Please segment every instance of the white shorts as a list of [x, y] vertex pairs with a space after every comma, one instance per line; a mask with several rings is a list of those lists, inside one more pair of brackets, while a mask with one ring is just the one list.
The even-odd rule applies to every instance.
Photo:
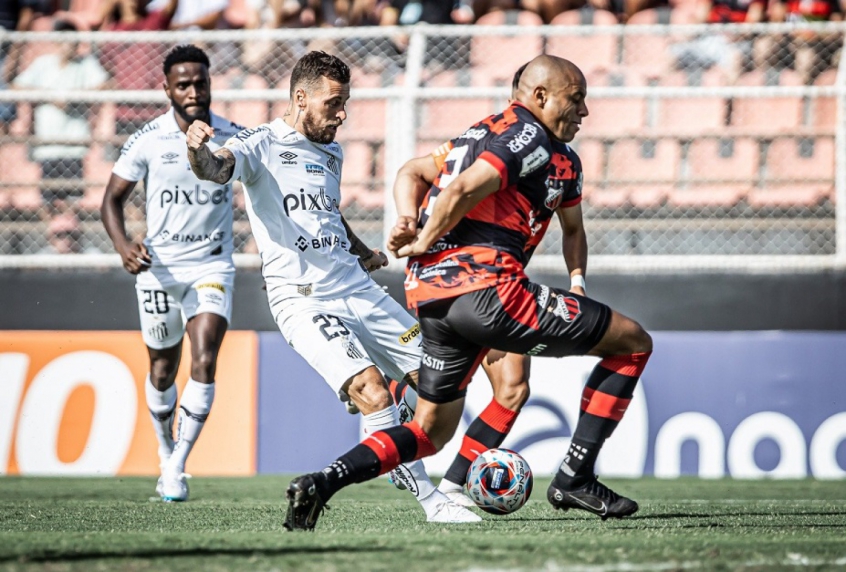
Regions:
[[[200, 265], [189, 279], [181, 281], [175, 279], [173, 275], [160, 271], [156, 272], [148, 271], [137, 274], [136, 287], [142, 334], [145, 344], [152, 349], [163, 349], [175, 346], [183, 337], [187, 321], [200, 313], [210, 313], [220, 315], [230, 323], [234, 285], [234, 269], [222, 272], [217, 268], [207, 269]], [[188, 274], [181, 272], [183, 278]]]
[[401, 380], [406, 374], [419, 368], [421, 356], [421, 338], [419, 325], [415, 319], [376, 284], [342, 299], [323, 300], [306, 297], [291, 298], [279, 304], [280, 310], [275, 319], [285, 339], [326, 381], [337, 394], [346, 382], [373, 364], [392, 379]]

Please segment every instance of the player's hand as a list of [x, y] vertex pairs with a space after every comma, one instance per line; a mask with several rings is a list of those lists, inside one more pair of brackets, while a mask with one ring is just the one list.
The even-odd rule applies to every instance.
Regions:
[[397, 250], [413, 241], [417, 234], [417, 220], [412, 217], [406, 216], [399, 216], [395, 225], [391, 230], [387, 245], [388, 251], [392, 253], [394, 257], [397, 257]]
[[130, 274], [136, 275], [149, 269], [152, 263], [152, 259], [144, 244], [130, 243], [126, 248], [122, 249], [119, 253], [121, 257], [123, 266]]
[[406, 245], [399, 248], [396, 254], [396, 258], [411, 257], [421, 255], [426, 253], [432, 245], [421, 242], [419, 237], [415, 237], [413, 241]]
[[214, 136], [214, 129], [203, 121], [199, 120], [195, 120], [189, 127], [186, 136], [188, 148], [194, 150], [200, 149], [204, 145]]
[[373, 272], [373, 271], [388, 265], [388, 257], [378, 249], [373, 249], [370, 256], [360, 259], [364, 267], [367, 272]]

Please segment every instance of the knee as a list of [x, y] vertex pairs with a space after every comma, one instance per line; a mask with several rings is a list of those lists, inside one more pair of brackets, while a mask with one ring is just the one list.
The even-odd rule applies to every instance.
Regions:
[[530, 389], [527, 376], [516, 376], [513, 378], [506, 378], [497, 390], [494, 396], [497, 402], [504, 407], [512, 411], [519, 411], [528, 400], [530, 395]]
[[192, 356], [192, 378], [201, 383], [212, 383], [214, 379], [216, 367], [216, 352], [209, 350], [201, 350], [196, 352]]
[[390, 406], [393, 402], [383, 377], [374, 368], [370, 368], [350, 379], [346, 391], [350, 398], [356, 405], [363, 414], [367, 414], [382, 410]]
[[167, 389], [174, 383], [179, 364], [167, 359], [155, 359], [151, 361], [150, 370], [150, 374], [151, 384], [160, 391]]
[[648, 353], [653, 351], [653, 340], [650, 334], [637, 322], [633, 322], [634, 326], [629, 336], [628, 350], [632, 353]]

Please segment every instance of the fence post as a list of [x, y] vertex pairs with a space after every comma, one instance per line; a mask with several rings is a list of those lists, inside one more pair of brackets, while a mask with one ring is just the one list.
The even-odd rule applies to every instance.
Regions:
[[[385, 144], [386, 152], [384, 190], [385, 195], [383, 221], [383, 245], [387, 243], [390, 231], [396, 221], [396, 209], [392, 191], [397, 171], [409, 159], [415, 156], [417, 136], [417, 90], [420, 86], [427, 41], [426, 35], [421, 27], [415, 27], [411, 33], [408, 48], [404, 88], [401, 95], [390, 97], [386, 110], [389, 115], [386, 124]], [[394, 264], [387, 267], [397, 270], [402, 269], [402, 264]]]
[[836, 98], [837, 102], [835, 141], [835, 254], [836, 264], [841, 267], [846, 265], [846, 36], [845, 34], [841, 50], [841, 55], [836, 78], [837, 94]]

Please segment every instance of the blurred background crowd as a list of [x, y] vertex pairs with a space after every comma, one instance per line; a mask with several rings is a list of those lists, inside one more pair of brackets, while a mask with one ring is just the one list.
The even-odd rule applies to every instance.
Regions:
[[[249, 41], [213, 41], [203, 44], [211, 56], [213, 89], [284, 89], [294, 62], [310, 48], [339, 53], [353, 68], [353, 88], [403, 86], [409, 36], [401, 28], [414, 25], [518, 25], [539, 33], [508, 38], [447, 34], [428, 37], [422, 81], [424, 87], [507, 86], [516, 67], [542, 51], [572, 58], [586, 73], [590, 87], [699, 86], [825, 86], [834, 84], [843, 40], [842, 27], [830, 31], [802, 28], [774, 33], [625, 34], [601, 31], [644, 25], [841, 21], [844, 9], [837, 0], [15, 0], [0, 2], [0, 26], [7, 31], [32, 32], [282, 29], [400, 26], [396, 34], [333, 37], [319, 34], [282, 42], [258, 33]], [[732, 209], [735, 216], [793, 208], [815, 220], [832, 214], [835, 100], [796, 98], [790, 102], [696, 98], [652, 104], [646, 100], [598, 101], [579, 148], [585, 160], [588, 207], [608, 218], [643, 211], [680, 213], [679, 208], [705, 210], [712, 219]], [[112, 164], [127, 136], [168, 107], [163, 103], [112, 101], [105, 103], [51, 101], [38, 99], [0, 103], [0, 254], [59, 253], [109, 251], [99, 224], [99, 201]], [[173, 41], [126, 41], [110, 35], [103, 41], [3, 41], [0, 45], [0, 89], [63, 93], [68, 90], [160, 90], [161, 60]], [[356, 101], [343, 137], [348, 137], [345, 200], [360, 224], [373, 226], [369, 234], [379, 240], [384, 201], [386, 101]], [[501, 99], [441, 101], [418, 109], [418, 151], [425, 152], [505, 102]], [[214, 110], [249, 127], [281, 115], [285, 100], [217, 102]], [[235, 243], [240, 252], [254, 252], [239, 191], [233, 199], [240, 231]], [[549, 30], [589, 25], [600, 31], [584, 37], [558, 37]], [[806, 177], [769, 180], [787, 162], [804, 166]], [[143, 196], [131, 199], [129, 218], [143, 231]], [[621, 245], [608, 251], [623, 254], [631, 241], [621, 229]], [[780, 186], [806, 179], [812, 183], [779, 193]], [[828, 229], [817, 240], [824, 252], [832, 230]], [[644, 131], [661, 135], [643, 140]], [[812, 244], [800, 252], [816, 253]]]

